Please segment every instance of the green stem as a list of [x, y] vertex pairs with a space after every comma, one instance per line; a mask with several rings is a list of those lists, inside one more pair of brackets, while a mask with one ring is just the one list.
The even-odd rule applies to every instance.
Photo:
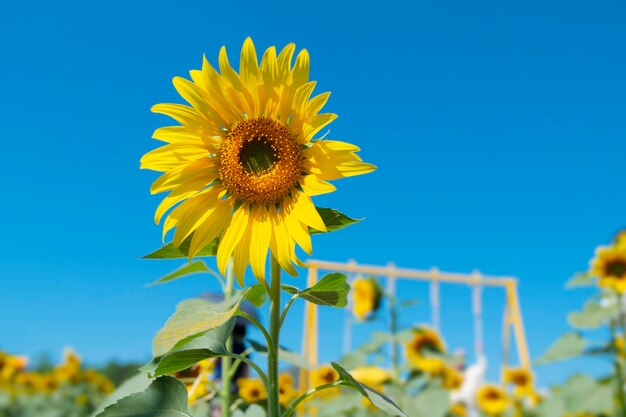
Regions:
[[397, 338], [398, 330], [398, 314], [397, 301], [395, 296], [389, 293], [388, 297], [390, 304], [390, 332], [392, 336], [392, 342], [391, 357], [393, 368], [394, 376], [394, 380], [397, 382], [399, 379], [400, 374], [399, 351], [399, 347]]
[[268, 346], [268, 351], [272, 349], [273, 349], [272, 342], [271, 343], [272, 340], [268, 332], [258, 320], [252, 316], [248, 314], [242, 310], [240, 310], [237, 314], [242, 317], [249, 321], [252, 324], [260, 330], [264, 337]]
[[311, 389], [303, 394], [295, 400], [289, 408], [285, 412], [282, 417], [290, 417], [295, 411], [298, 405], [317, 392], [327, 389], [343, 386], [344, 385], [343, 381], [339, 381], [327, 384]]
[[281, 271], [280, 266], [275, 258], [271, 255], [271, 286], [269, 294], [270, 302], [270, 314], [269, 318], [270, 330], [269, 334], [271, 343], [268, 347], [268, 377], [269, 381], [268, 396], [268, 417], [280, 417], [279, 391], [278, 382], [278, 360], [281, 308]]
[[229, 354], [230, 357], [238, 360], [245, 363], [255, 370], [266, 387], [266, 388], [270, 386], [269, 382], [268, 377], [261, 369], [261, 368], [252, 361], [246, 357], [241, 355], [230, 353], [232, 354]]
[[[232, 379], [236, 373], [238, 368], [240, 365], [242, 361], [240, 359], [236, 359], [231, 365], [231, 367], [229, 375], [231, 379], [232, 381]], [[252, 353], [253, 349], [249, 348], [241, 354], [241, 356], [246, 357], [251, 353]], [[231, 407], [232, 409], [232, 404]]]
[[280, 322], [281, 328], [283, 324], [287, 314], [289, 310], [295, 301], [299, 298], [299, 294], [295, 294], [287, 303], [283, 310], [283, 311], [280, 318]]
[[[221, 361], [222, 369], [221, 412], [221, 417], [230, 417], [231, 413], [230, 409], [232, 400], [231, 395], [231, 386], [232, 374], [230, 370], [232, 362], [230, 357], [222, 357]], [[234, 291], [234, 275], [232, 262], [232, 258], [229, 262], [226, 273], [226, 283], [224, 291], [224, 296], [225, 300], [229, 300], [233, 297]], [[226, 340], [226, 348], [227, 352], [232, 352], [233, 344], [232, 335]]]
[[[614, 363], [616, 375], [618, 390], [617, 394], [621, 408], [621, 417], [626, 417], [626, 396], [624, 390], [624, 384], [623, 371], [620, 360], [620, 352], [615, 348], [615, 354]], [[616, 337], [618, 337], [616, 328], [618, 327], [616, 322], [612, 320], [611, 327], [612, 341], [615, 346]]]

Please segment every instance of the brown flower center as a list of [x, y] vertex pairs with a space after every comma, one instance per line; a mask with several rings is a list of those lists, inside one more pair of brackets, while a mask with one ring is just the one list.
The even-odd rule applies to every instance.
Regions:
[[245, 203], [254, 204], [273, 204], [278, 203], [297, 186], [302, 170], [301, 166], [302, 154], [298, 143], [291, 132], [285, 124], [271, 119], [262, 117], [239, 122], [232, 127], [223, 141], [218, 154], [220, 179], [228, 191], [236, 198]]
[[607, 262], [606, 267], [606, 274], [613, 277], [621, 279], [626, 279], [626, 261], [619, 259]]

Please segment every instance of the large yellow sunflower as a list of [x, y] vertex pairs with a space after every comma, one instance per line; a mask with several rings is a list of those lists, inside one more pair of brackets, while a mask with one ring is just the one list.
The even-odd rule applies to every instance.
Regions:
[[179, 93], [191, 105], [171, 104], [157, 104], [151, 110], [170, 116], [181, 125], [158, 128], [152, 137], [167, 144], [144, 155], [140, 167], [165, 173], [152, 184], [151, 193], [170, 192], [156, 209], [155, 220], [157, 224], [171, 208], [164, 221], [163, 235], [175, 228], [173, 242], [177, 247], [190, 237], [189, 258], [218, 238], [217, 263], [223, 274], [229, 258], [233, 256], [235, 274], [241, 283], [248, 262], [257, 279], [264, 279], [268, 249], [286, 272], [296, 276], [294, 263], [300, 264], [295, 254], [295, 243], [309, 254], [313, 251], [308, 228], [326, 232], [326, 227], [311, 200], [312, 196], [332, 192], [336, 188], [326, 181], [371, 172], [376, 167], [362, 162], [355, 153], [360, 149], [350, 143], [315, 138], [320, 131], [336, 118], [335, 114], [319, 113], [331, 94], [323, 93], [311, 98], [316, 82], [309, 80], [309, 56], [306, 50], [299, 52], [292, 67], [295, 44], [288, 44], [278, 55], [274, 46], [266, 50], [259, 65], [252, 40], [247, 38], [242, 48], [238, 74], [231, 66], [224, 46], [219, 53], [219, 72], [204, 59], [202, 70], [190, 70], [191, 80], [175, 77], [172, 82]]
[[435, 355], [445, 353], [445, 344], [437, 332], [429, 328], [425, 327], [416, 329], [413, 337], [405, 346], [405, 355], [411, 367], [427, 373], [436, 374], [440, 374], [445, 369], [445, 361], [440, 357]]
[[620, 293], [626, 292], [626, 245], [622, 243], [611, 246], [601, 246], [596, 249], [595, 257], [590, 261], [590, 274], [599, 278], [599, 286], [607, 288], [611, 288]]

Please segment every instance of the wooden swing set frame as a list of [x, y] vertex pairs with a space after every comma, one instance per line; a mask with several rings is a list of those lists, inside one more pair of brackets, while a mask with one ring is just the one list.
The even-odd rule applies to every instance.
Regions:
[[[479, 291], [483, 287], [499, 287], [505, 290], [504, 325], [503, 330], [503, 361], [508, 365], [511, 333], [511, 329], [515, 337], [517, 356], [521, 367], [530, 370], [530, 360], [524, 328], [518, 293], [518, 282], [516, 278], [505, 276], [488, 276], [475, 271], [470, 274], [442, 272], [437, 268], [422, 270], [397, 268], [392, 262], [384, 266], [360, 265], [353, 261], [345, 263], [316, 260], [308, 260], [308, 287], [312, 287], [318, 280], [318, 271], [322, 270], [329, 271], [369, 275], [386, 278], [388, 290], [395, 294], [395, 282], [399, 279], [418, 281], [426, 281], [431, 283], [431, 307], [433, 307], [433, 327], [439, 331], [439, 283], [446, 283], [467, 285]], [[303, 325], [303, 340], [302, 353], [312, 366], [318, 365], [318, 318], [317, 305], [312, 303], [306, 303]], [[299, 380], [300, 387], [311, 387], [310, 371], [301, 368]], [[482, 323], [479, 319], [475, 334], [480, 335], [476, 347], [477, 352], [482, 353]], [[474, 314], [479, 316], [482, 312], [476, 310], [478, 304], [474, 298]]]

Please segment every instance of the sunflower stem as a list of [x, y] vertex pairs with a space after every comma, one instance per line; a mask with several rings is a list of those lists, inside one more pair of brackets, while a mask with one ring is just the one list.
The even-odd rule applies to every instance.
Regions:
[[[231, 413], [231, 404], [232, 400], [231, 395], [231, 381], [233, 376], [231, 372], [232, 358], [225, 356], [221, 358], [222, 387], [221, 398], [221, 417], [230, 417]], [[227, 300], [231, 299], [234, 293], [234, 276], [232, 258], [229, 262], [226, 273], [226, 284], [224, 288], [224, 299]], [[233, 345], [232, 335], [226, 340], [226, 350], [232, 353]]]
[[398, 313], [397, 300], [394, 294], [389, 294], [388, 298], [390, 305], [390, 332], [392, 336], [391, 358], [393, 369], [394, 381], [398, 382], [400, 375], [399, 350], [398, 341]]
[[268, 349], [268, 377], [269, 381], [268, 400], [268, 417], [280, 417], [279, 391], [278, 382], [278, 360], [279, 338], [281, 323], [281, 269], [277, 260], [271, 255], [271, 286], [269, 294], [270, 302], [270, 314], [269, 318], [270, 324], [270, 330], [271, 348]]
[[290, 417], [295, 411], [298, 405], [317, 392], [329, 389], [344, 386], [346, 384], [342, 381], [337, 381], [335, 382], [316, 387], [309, 390], [296, 399], [291, 405], [284, 413], [283, 417]]
[[[620, 417], [626, 417], [626, 396], [624, 390], [624, 386], [623, 371], [620, 360], [620, 352], [615, 348], [614, 366], [616, 375], [617, 387], [617, 395], [619, 403], [621, 410]], [[610, 328], [611, 332], [612, 342], [614, 346], [618, 336], [618, 332], [617, 329], [619, 324], [612, 320]]]

